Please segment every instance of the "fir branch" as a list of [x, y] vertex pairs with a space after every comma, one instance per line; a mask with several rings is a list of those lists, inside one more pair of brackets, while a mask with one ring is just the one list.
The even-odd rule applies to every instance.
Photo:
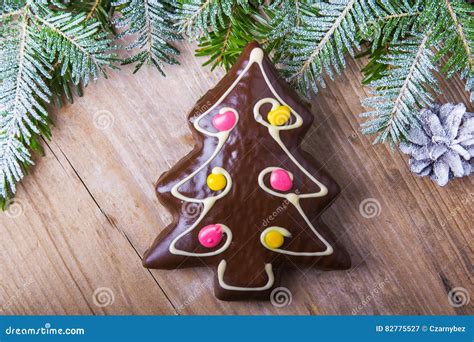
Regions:
[[24, 8], [18, 20], [10, 23], [3, 23], [2, 32], [0, 62], [0, 108], [1, 112], [0, 121], [0, 203], [3, 208], [6, 202], [16, 191], [16, 183], [23, 178], [26, 166], [32, 164], [31, 155], [27, 148], [35, 142], [35, 136], [48, 131], [47, 113], [42, 103], [49, 101], [50, 91], [43, 79], [50, 78], [51, 65], [48, 61], [40, 38], [36, 31], [39, 27], [31, 20], [29, 6]]
[[[343, 21], [351, 10], [356, 2], [356, 0], [350, 0], [345, 6], [341, 12], [335, 17], [334, 23], [330, 26], [328, 31], [324, 35], [317, 45], [316, 47], [307, 60], [306, 60], [298, 71], [290, 77], [290, 80], [303, 74], [310, 66], [319, 55], [321, 51], [330, 40], [333, 36], [337, 29], [339, 28]], [[331, 9], [327, 12], [331, 14]]]
[[64, 3], [58, 0], [52, 2], [61, 10], [71, 12], [75, 14], [86, 14], [85, 21], [89, 21], [90, 19], [94, 18], [101, 23], [102, 30], [112, 33], [112, 27], [111, 23], [115, 8], [110, 0], [72, 0], [64, 1]]
[[86, 87], [89, 81], [89, 76], [92, 76], [94, 81], [98, 79], [99, 73], [106, 77], [105, 67], [112, 67], [115, 60], [115, 55], [109, 51], [113, 49], [111, 39], [107, 38], [108, 33], [100, 31], [100, 23], [95, 20], [85, 21], [86, 15], [84, 14], [58, 13], [47, 10], [45, 14], [33, 14], [34, 17], [42, 26], [40, 33], [46, 44], [46, 50], [49, 54], [58, 58], [58, 62], [62, 65], [61, 73], [63, 76], [70, 67], [72, 79], [75, 84], [82, 82]]
[[382, 78], [370, 83], [372, 97], [368, 98], [363, 101], [364, 106], [375, 110], [361, 114], [362, 117], [374, 117], [362, 125], [364, 134], [380, 133], [373, 143], [386, 142], [397, 143], [406, 136], [408, 127], [418, 124], [413, 113], [415, 108], [428, 105], [433, 101], [431, 90], [436, 90], [436, 80], [433, 75], [433, 71], [438, 71], [433, 63], [434, 54], [430, 49], [429, 42], [431, 31], [421, 35], [414, 34], [414, 37], [392, 45], [387, 56], [384, 56], [380, 62], [391, 66], [382, 73]]
[[191, 38], [198, 38], [209, 34], [208, 30], [212, 31], [216, 31], [226, 26], [226, 18], [231, 17], [234, 6], [240, 6], [243, 10], [248, 11], [250, 10], [249, 0], [186, 0], [181, 3], [175, 16], [180, 33], [184, 33]]
[[398, 13], [387, 15], [383, 17], [378, 20], [380, 22], [386, 22], [390, 20], [395, 20], [404, 18], [408, 17], [412, 17], [417, 16], [422, 12], [419, 11], [413, 11], [415, 12], [410, 12]]
[[[137, 52], [124, 60], [123, 64], [127, 64], [136, 63], [134, 72], [137, 72], [145, 63], [154, 65], [164, 76], [163, 64], [179, 64], [175, 57], [180, 53], [172, 44], [173, 41], [180, 40], [181, 36], [176, 32], [172, 22], [173, 15], [175, 7], [174, 1], [140, 0], [132, 0], [125, 3], [125, 7], [120, 10], [121, 16], [115, 21], [116, 27], [121, 28], [126, 27], [124, 31], [119, 34], [118, 39], [127, 36], [136, 36], [133, 42], [125, 47], [128, 50], [137, 50]], [[120, 5], [120, 2], [116, 2], [115, 5]]]
[[268, 51], [273, 51], [272, 59], [277, 63], [280, 61], [285, 53], [285, 45], [287, 37], [292, 34], [295, 30], [299, 28], [302, 23], [302, 11], [301, 6], [315, 2], [315, 0], [297, 0], [293, 1], [277, 0], [272, 2], [269, 6], [264, 6], [263, 11], [268, 18], [267, 23], [269, 28], [260, 43], [266, 46]]
[[265, 12], [270, 18], [268, 25], [272, 28], [268, 33], [268, 41], [271, 42], [282, 39], [292, 32], [297, 27], [301, 26], [301, 6], [303, 2], [300, 0], [291, 1], [277, 0], [265, 9]]
[[412, 32], [418, 32], [426, 21], [420, 19], [421, 12], [420, 10], [423, 0], [418, 0], [413, 2], [401, 2], [396, 5], [389, 1], [385, 1], [382, 6], [387, 15], [380, 17], [375, 21], [368, 22], [365, 30], [360, 32], [362, 39], [371, 43], [365, 52], [356, 57], [369, 56], [369, 60], [366, 66], [362, 70], [364, 77], [362, 81], [362, 85], [367, 85], [376, 80], [382, 78], [382, 73], [389, 68], [389, 64], [380, 63], [381, 57], [387, 54], [390, 45], [411, 36]]
[[90, 9], [87, 14], [85, 19], [86, 21], [93, 17], [94, 16], [99, 5], [101, 1], [102, 0], [94, 0], [92, 7]]
[[[210, 0], [205, 0], [204, 2], [197, 0], [199, 1], [191, 1], [183, 3], [178, 12], [177, 17], [181, 19], [178, 21], [179, 31], [186, 34], [190, 37], [199, 37], [203, 32], [207, 32], [207, 27], [208, 17], [211, 12], [210, 7], [215, 5], [212, 10], [213, 15], [212, 20], [216, 21], [215, 17], [221, 8], [218, 1]], [[216, 29], [219, 27], [215, 26], [212, 28]], [[222, 14], [220, 14], [220, 19], [222, 18]]]
[[396, 42], [407, 37], [413, 32], [417, 32], [422, 21], [418, 18], [422, 12], [420, 10], [424, 0], [417, 0], [412, 2], [402, 1], [403, 2], [384, 1], [381, 3], [381, 7], [386, 13], [386, 15], [378, 17], [375, 21], [370, 21], [365, 25], [361, 26], [360, 32], [363, 39], [371, 42], [371, 51], [373, 52], [385, 45], [391, 42]]
[[[457, 34], [466, 53], [467, 57], [467, 63], [469, 68], [472, 68], [474, 65], [474, 58], [471, 47], [472, 43], [472, 38], [470, 42], [466, 36], [464, 27], [461, 23], [460, 18], [459, 18], [450, 1], [451, 0], [444, 0], [450, 16], [454, 24]], [[469, 15], [474, 14], [474, 8], [469, 8], [470, 12]], [[459, 11], [461, 11], [461, 4], [457, 2], [454, 3], [459, 5]], [[474, 27], [470, 26], [471, 31]], [[471, 25], [473, 22], [471, 21]]]
[[220, 65], [227, 70], [233, 65], [244, 47], [250, 42], [255, 40], [259, 40], [267, 36], [269, 28], [264, 18], [260, 15], [258, 11], [254, 9], [246, 10], [240, 6], [234, 5], [231, 17], [225, 19], [225, 25], [216, 31], [209, 32], [209, 35], [199, 38], [199, 46], [196, 52], [196, 56], [209, 56], [209, 60], [202, 65], [212, 64], [211, 70]]
[[27, 5], [27, 1], [25, 0], [3, 0], [0, 4], [0, 9], [1, 19], [2, 21], [6, 19], [11, 16], [19, 15], [25, 9]]
[[18, 9], [17, 9], [3, 13], [2, 14], [0, 17], [0, 21], [2, 21], [6, 20], [14, 16], [17, 16], [23, 13], [24, 12], [24, 8], [20, 8]]
[[[0, 206], [3, 208], [16, 191], [16, 183], [22, 179], [28, 166], [32, 164], [31, 150], [42, 152], [38, 140], [40, 136], [49, 138], [51, 134], [46, 106], [52, 98], [58, 99], [70, 82], [87, 85], [90, 75], [95, 80], [100, 72], [105, 74], [105, 66], [111, 66], [115, 56], [108, 51], [112, 48], [110, 39], [107, 38], [108, 32], [102, 31], [96, 19], [85, 21], [86, 14], [56, 9], [52, 2], [50, 7], [45, 6], [42, 2], [28, 1], [25, 6], [16, 10], [15, 15], [3, 17], [0, 26], [0, 187]], [[54, 72], [55, 78], [51, 79]]]
[[[441, 47], [438, 52], [436, 60], [439, 62], [443, 61], [444, 66], [440, 69], [449, 78], [460, 71], [461, 79], [466, 81], [466, 90], [470, 92], [472, 102], [474, 98], [474, 5], [460, 0], [444, 0], [442, 4], [438, 9], [438, 12], [433, 11], [437, 16], [438, 23], [436, 35], [438, 43]], [[449, 57], [442, 61], [444, 56]]]
[[222, 65], [227, 71], [233, 63], [228, 57], [229, 53], [228, 51], [230, 43], [230, 37], [232, 32], [235, 28], [231, 19], [227, 19], [228, 23], [224, 28], [224, 32], [213, 32], [205, 38], [201, 39], [198, 49], [196, 51], [196, 56], [205, 56], [210, 55], [209, 60], [202, 65], [204, 66], [212, 63], [211, 72], [217, 66]]
[[287, 44], [283, 48], [287, 51], [282, 61], [285, 76], [304, 96], [309, 97], [311, 92], [317, 92], [319, 86], [325, 87], [323, 76], [324, 72], [333, 80], [334, 70], [338, 75], [345, 66], [344, 52], [348, 51], [354, 57], [354, 49], [360, 49], [357, 33], [358, 29], [356, 23], [363, 28], [369, 22], [376, 21], [378, 17], [385, 15], [384, 10], [372, 0], [329, 0], [331, 1], [312, 4], [301, 4], [302, 18], [302, 25], [293, 31], [287, 39]]

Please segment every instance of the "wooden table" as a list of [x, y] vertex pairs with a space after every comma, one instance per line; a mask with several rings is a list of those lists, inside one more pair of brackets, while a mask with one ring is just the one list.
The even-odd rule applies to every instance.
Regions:
[[[15, 202], [7, 213], [0, 216], [0, 314], [299, 314], [474, 314], [472, 302], [457, 308], [450, 305], [447, 293], [453, 288], [462, 287], [472, 295], [474, 178], [457, 179], [442, 189], [427, 179], [416, 178], [408, 169], [405, 156], [384, 146], [371, 144], [372, 138], [359, 134], [360, 99], [368, 93], [360, 85], [362, 61], [349, 61], [345, 73], [317, 95], [312, 104], [316, 122], [302, 145], [318, 159], [343, 188], [341, 196], [324, 214], [323, 218], [351, 253], [353, 266], [349, 271], [327, 272], [299, 269], [288, 271], [282, 283], [292, 291], [292, 304], [279, 309], [268, 302], [222, 302], [214, 298], [212, 287], [213, 271], [204, 268], [173, 271], [150, 271], [141, 267], [141, 257], [154, 238], [170, 221], [170, 216], [156, 200], [153, 184], [161, 173], [167, 170], [192, 148], [193, 141], [186, 124], [186, 115], [198, 99], [222, 77], [223, 71], [210, 72], [199, 65], [204, 61], [193, 57], [193, 46], [182, 44], [181, 66], [167, 67], [167, 77], [163, 78], [152, 67], [144, 68], [135, 76], [128, 66], [86, 89], [84, 97], [51, 114], [55, 124], [52, 141], [44, 142], [46, 157], [35, 157], [36, 164], [20, 186]], [[439, 100], [470, 103], [461, 83], [458, 79], [440, 85], [444, 93]], [[361, 216], [360, 205], [369, 201], [375, 205], [375, 213]]]

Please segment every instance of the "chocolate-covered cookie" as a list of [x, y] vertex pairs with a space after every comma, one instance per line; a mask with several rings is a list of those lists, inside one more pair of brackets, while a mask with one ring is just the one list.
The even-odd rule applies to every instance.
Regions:
[[332, 233], [318, 218], [324, 209], [339, 194], [339, 187], [318, 165], [309, 154], [299, 149], [300, 142], [313, 122], [312, 115], [298, 97], [280, 77], [258, 44], [252, 42], [246, 48], [234, 66], [215, 88], [202, 97], [189, 115], [190, 127], [196, 141], [196, 147], [170, 170], [162, 175], [156, 185], [159, 200], [173, 214], [173, 221], [157, 238], [143, 258], [143, 265], [148, 268], [171, 269], [187, 267], [210, 266], [216, 268], [215, 293], [219, 299], [228, 300], [257, 298], [269, 300], [272, 289], [278, 286], [282, 269], [296, 265], [301, 265], [323, 269], [346, 269], [351, 263], [346, 251], [337, 245]]

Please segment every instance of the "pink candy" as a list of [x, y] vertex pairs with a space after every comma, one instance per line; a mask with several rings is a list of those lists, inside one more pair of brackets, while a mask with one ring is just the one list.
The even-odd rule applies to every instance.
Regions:
[[287, 191], [291, 189], [293, 185], [293, 182], [288, 172], [282, 169], [276, 169], [271, 172], [270, 180], [270, 184], [271, 186], [274, 190], [283, 191]]
[[216, 246], [221, 242], [223, 235], [222, 229], [220, 225], [218, 224], [212, 224], [206, 226], [201, 229], [198, 235], [198, 239], [201, 245], [208, 248], [212, 248]]
[[228, 111], [221, 114], [218, 114], [213, 117], [212, 122], [213, 126], [220, 131], [227, 131], [231, 129], [235, 125], [236, 121], [236, 117], [235, 113], [231, 111]]

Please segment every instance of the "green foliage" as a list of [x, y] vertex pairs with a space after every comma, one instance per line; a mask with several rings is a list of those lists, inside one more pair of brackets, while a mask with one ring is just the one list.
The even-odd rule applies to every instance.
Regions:
[[449, 78], [459, 72], [462, 79], [466, 80], [466, 90], [471, 93], [471, 101], [474, 101], [474, 89], [473, 85], [474, 69], [474, 6], [462, 0], [449, 1], [445, 0], [439, 4], [438, 11], [432, 10], [436, 17], [437, 26], [433, 35], [436, 40], [442, 44], [436, 56], [436, 62], [443, 62], [443, 58], [447, 55], [447, 59], [440, 70]]
[[73, 12], [75, 14], [85, 14], [87, 20], [94, 18], [100, 23], [104, 31], [108, 31], [112, 30], [111, 19], [114, 12], [114, 7], [110, 0], [71, 0], [60, 2], [56, 0], [57, 6], [62, 9]]
[[42, 1], [12, 1], [2, 7], [0, 50], [0, 205], [3, 208], [16, 191], [16, 184], [24, 177], [27, 167], [32, 164], [31, 150], [42, 152], [38, 141], [39, 137], [50, 138], [50, 133], [47, 105], [53, 99], [57, 102], [64, 94], [70, 98], [69, 83], [87, 85], [90, 78], [96, 79], [100, 73], [104, 74], [106, 66], [112, 66], [115, 57], [110, 51], [112, 47], [111, 42], [94, 17], [87, 18], [87, 14], [58, 10], [55, 3], [48, 4]]
[[278, 0], [274, 1], [268, 6], [263, 9], [268, 19], [268, 24], [269, 28], [265, 41], [268, 51], [273, 51], [273, 60], [277, 63], [282, 60], [282, 56], [285, 51], [285, 42], [287, 37], [294, 31], [302, 25], [302, 14], [305, 6], [319, 2], [318, 0], [297, 0], [293, 1]]
[[345, 66], [345, 53], [349, 52], [351, 56], [355, 55], [354, 50], [360, 49], [359, 39], [357, 33], [358, 28], [365, 31], [368, 22], [376, 22], [379, 17], [385, 14], [375, 1], [369, 0], [340, 0], [336, 1], [322, 2], [311, 4], [300, 4], [302, 24], [290, 33], [283, 47], [285, 51], [282, 62], [284, 74], [291, 83], [306, 97], [310, 97], [311, 93], [318, 91], [318, 86], [325, 87], [324, 74], [333, 79], [335, 73], [339, 74]]
[[362, 39], [370, 41], [371, 45], [371, 51], [374, 52], [392, 42], [396, 42], [405, 38], [411, 34], [411, 32], [416, 32], [424, 22], [419, 20], [420, 10], [423, 5], [423, 0], [417, 0], [415, 1], [400, 1], [396, 3], [392, 1], [384, 1], [380, 3], [384, 13], [378, 16], [376, 20], [368, 23], [360, 33]]
[[372, 119], [362, 125], [364, 134], [380, 133], [374, 142], [389, 141], [393, 143], [398, 143], [401, 136], [406, 136], [408, 127], [416, 121], [416, 113], [413, 108], [430, 105], [433, 99], [429, 89], [436, 89], [436, 80], [432, 72], [437, 70], [432, 61], [434, 54], [429, 48], [429, 33], [422, 35], [416, 35], [399, 43], [392, 44], [387, 53], [377, 61], [390, 67], [380, 73], [380, 78], [370, 83], [372, 97], [368, 98], [363, 101], [364, 106], [376, 109], [362, 114], [363, 117], [372, 117]]
[[136, 63], [134, 72], [137, 72], [145, 63], [154, 65], [164, 76], [163, 63], [176, 64], [178, 63], [174, 56], [179, 54], [178, 50], [170, 43], [182, 38], [176, 31], [172, 20], [175, 9], [175, 4], [173, 1], [143, 0], [131, 0], [123, 2], [114, 2], [115, 6], [123, 5], [120, 10], [121, 16], [114, 22], [117, 28], [121, 28], [126, 27], [124, 31], [119, 34], [117, 38], [121, 38], [125, 36], [135, 36], [134, 41], [125, 47], [126, 50], [133, 51], [134, 54], [123, 61], [123, 64], [127, 64]]
[[[400, 9], [406, 13], [402, 23], [392, 24], [393, 16], [388, 20], [382, 20], [381, 33], [380, 38], [372, 40], [372, 48], [369, 62], [363, 70], [365, 74], [363, 82], [374, 88], [375, 97], [364, 100], [365, 106], [370, 104], [376, 109], [361, 116], [376, 116], [371, 120], [364, 123], [362, 131], [367, 134], [380, 133], [374, 142], [388, 142], [393, 144], [405, 139], [407, 130], [412, 126], [417, 124], [418, 111], [423, 107], [430, 105], [434, 98], [436, 86], [439, 83], [432, 72], [444, 74], [448, 78], [458, 73], [466, 84], [466, 90], [471, 92], [471, 100], [473, 99], [474, 83], [473, 53], [474, 41], [474, 6], [462, 0], [420, 1], [406, 2], [410, 6]], [[391, 104], [388, 97], [395, 89], [383, 87], [383, 82], [394, 72], [392, 63], [388, 58], [397, 47], [404, 43], [413, 44], [413, 39], [420, 36], [426, 36], [425, 47], [428, 56], [419, 60], [426, 62], [424, 66], [417, 64], [413, 65], [413, 54], [407, 52], [398, 56], [397, 72], [404, 74], [404, 82], [410, 87], [398, 88], [398, 103], [403, 103], [402, 108], [398, 105], [391, 110], [382, 106]], [[414, 79], [420, 66], [423, 73]]]
[[19, 21], [10, 20], [2, 28], [0, 46], [1, 51], [0, 58], [0, 103], [1, 107], [0, 126], [0, 200], [3, 207], [5, 200], [16, 191], [15, 185], [24, 175], [25, 167], [32, 164], [31, 155], [27, 147], [33, 136], [39, 135], [42, 129], [47, 129], [46, 111], [44, 105], [51, 94], [44, 80], [50, 78], [51, 66], [41, 43], [37, 41], [36, 23], [29, 25], [28, 11], [23, 11], [19, 16]]
[[115, 59], [114, 54], [110, 52], [112, 41], [108, 36], [108, 32], [99, 31], [100, 23], [91, 19], [86, 22], [86, 14], [82, 13], [76, 15], [69, 13], [57, 13], [49, 11], [44, 17], [36, 16], [37, 21], [43, 26], [39, 33], [39, 38], [45, 43], [45, 49], [51, 60], [61, 65], [61, 77], [70, 71], [72, 80], [75, 85], [81, 82], [87, 87], [90, 75], [94, 81], [98, 79], [99, 73], [106, 76], [104, 67], [112, 67], [112, 63]]
[[268, 30], [265, 19], [259, 13], [256, 9], [234, 6], [232, 15], [224, 19], [224, 25], [220, 26], [215, 30], [210, 32], [199, 39], [199, 46], [196, 52], [196, 56], [209, 56], [209, 60], [202, 65], [212, 64], [211, 71], [217, 66], [222, 66], [227, 70], [233, 65], [245, 46], [250, 42], [254, 40], [260, 40], [264, 38]]
[[208, 35], [208, 31], [217, 31], [221, 28], [226, 28], [226, 18], [232, 17], [234, 13], [234, 8], [238, 6], [245, 11], [249, 11], [251, 5], [249, 0], [181, 0], [176, 15], [176, 19], [179, 30], [181, 32], [192, 38], [197, 38]]

